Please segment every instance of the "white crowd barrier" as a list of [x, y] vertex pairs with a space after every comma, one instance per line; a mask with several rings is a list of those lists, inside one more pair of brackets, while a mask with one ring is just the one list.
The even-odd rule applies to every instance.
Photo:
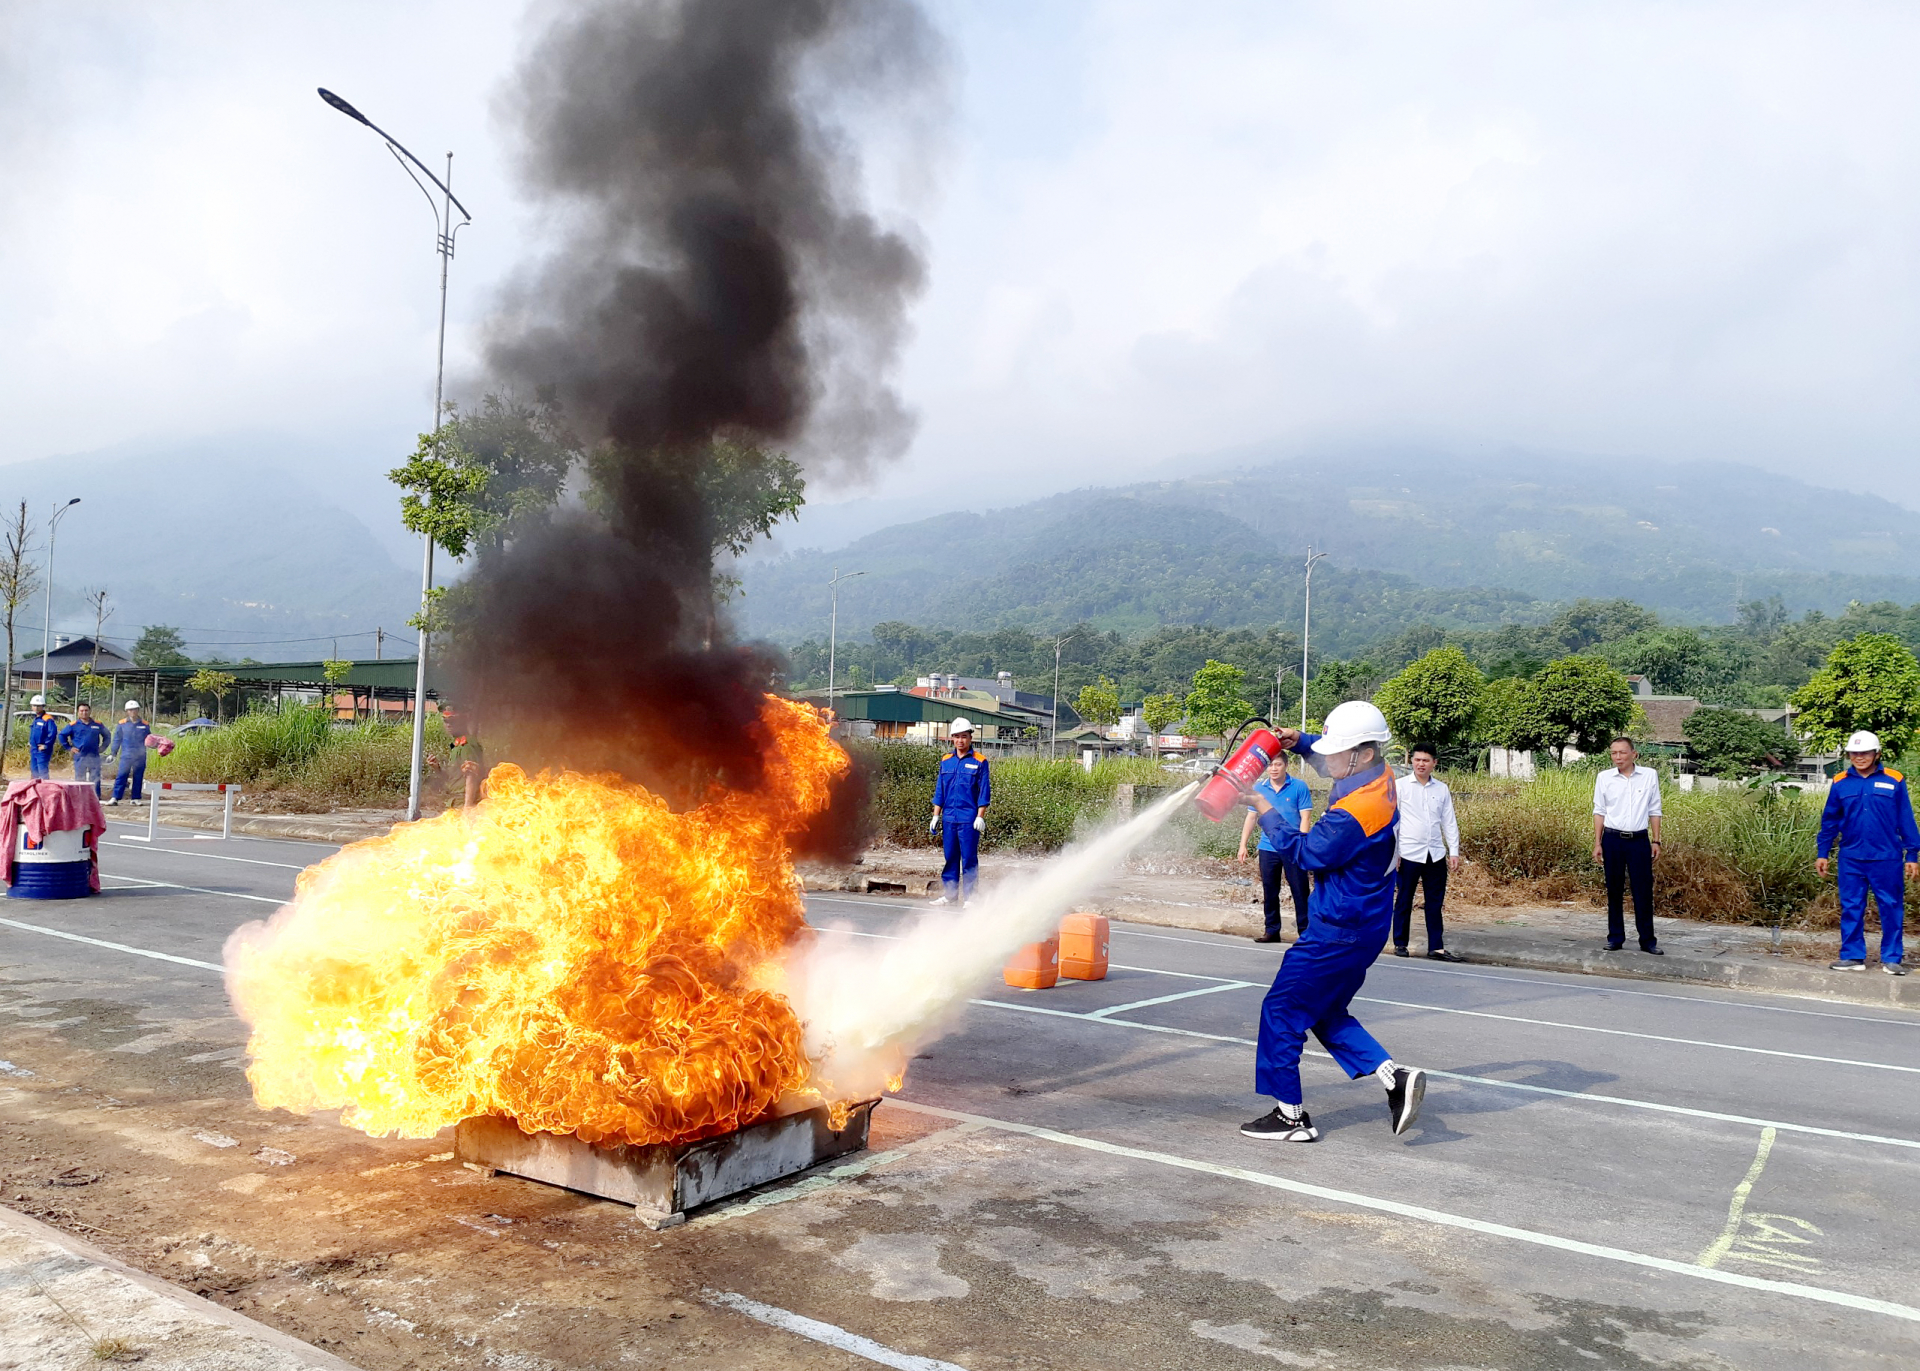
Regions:
[[[221, 839], [230, 839], [235, 796], [242, 794], [242, 786], [219, 783], [148, 782], [146, 787], [150, 792], [149, 826], [146, 835], [128, 835], [133, 841], [157, 842], [158, 802], [162, 791], [181, 791], [220, 792], [224, 798]], [[195, 833], [181, 836], [190, 839], [213, 840], [210, 835]]]

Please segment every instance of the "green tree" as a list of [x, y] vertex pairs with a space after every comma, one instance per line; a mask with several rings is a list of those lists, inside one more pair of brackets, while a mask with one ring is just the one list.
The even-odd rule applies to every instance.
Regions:
[[147, 668], [184, 666], [191, 663], [184, 650], [184, 641], [178, 628], [160, 625], [145, 626], [132, 649], [132, 658], [136, 665]]
[[1141, 719], [1153, 741], [1149, 746], [1156, 757], [1158, 749], [1157, 740], [1165, 731], [1184, 717], [1184, 707], [1178, 695], [1169, 692], [1146, 695], [1141, 706]]
[[1118, 723], [1122, 710], [1117, 688], [1111, 679], [1102, 676], [1097, 683], [1083, 687], [1077, 696], [1075, 708], [1079, 716], [1088, 723], [1101, 726], [1111, 726]]
[[1755, 716], [1730, 709], [1704, 707], [1694, 712], [1684, 723], [1689, 752], [1706, 772], [1720, 776], [1735, 777], [1788, 766], [1799, 757], [1798, 745], [1786, 731]]
[[1456, 646], [1432, 649], [1377, 690], [1373, 700], [1385, 716], [1395, 738], [1407, 747], [1424, 741], [1448, 749], [1466, 743], [1486, 688], [1483, 675]]
[[426, 536], [456, 559], [465, 557], [481, 537], [501, 521], [487, 501], [489, 482], [488, 473], [461, 444], [450, 422], [434, 432], [420, 435], [414, 452], [405, 464], [388, 472], [388, 479], [404, 491], [401, 502], [402, 524], [412, 532]]
[[212, 695], [216, 701], [216, 720], [223, 719], [223, 697], [235, 687], [237, 679], [233, 674], [208, 667], [200, 669], [187, 679], [187, 688], [194, 693]]
[[1657, 693], [1700, 696], [1718, 683], [1714, 651], [1698, 631], [1681, 628], [1663, 628], [1639, 632], [1605, 645], [1598, 654], [1621, 671], [1646, 677]]
[[1899, 639], [1889, 634], [1864, 633], [1834, 645], [1823, 667], [1791, 697], [1798, 723], [1819, 750], [1838, 749], [1852, 731], [1863, 729], [1877, 733], [1888, 756], [1899, 757], [1911, 744], [1920, 721], [1920, 663]]
[[1481, 699], [1471, 726], [1470, 735], [1475, 742], [1506, 748], [1519, 748], [1525, 745], [1520, 741], [1524, 702], [1529, 685], [1527, 680], [1515, 677], [1505, 677], [1488, 682], [1483, 689]]
[[448, 404], [442, 451], [453, 461], [484, 473], [484, 485], [472, 493], [469, 501], [481, 516], [480, 542], [493, 544], [507, 539], [530, 518], [553, 506], [564, 490], [569, 473], [582, 457], [578, 440], [569, 429], [551, 390], [542, 390], [531, 403], [511, 394], [488, 393], [475, 411], [463, 414], [455, 404]]
[[1254, 708], [1245, 698], [1246, 674], [1240, 667], [1210, 659], [1195, 673], [1184, 703], [1184, 712], [1196, 734], [1202, 736], [1224, 736], [1254, 715]]
[[1657, 615], [1632, 601], [1625, 599], [1607, 600], [1580, 599], [1554, 619], [1547, 627], [1547, 635], [1566, 652], [1577, 654], [1599, 645], [1657, 628], [1660, 622]]
[[17, 661], [16, 624], [18, 612], [39, 589], [38, 568], [32, 557], [35, 529], [30, 519], [27, 502], [22, 500], [4, 527], [4, 543], [0, 547], [0, 608], [4, 608], [7, 660], [9, 666], [4, 687], [4, 702], [0, 709], [0, 773], [4, 772], [4, 742], [12, 736], [14, 712], [15, 679], [10, 666]]
[[1606, 662], [1591, 656], [1571, 655], [1547, 664], [1521, 691], [1508, 746], [1559, 749], [1571, 744], [1585, 754], [1597, 752], [1629, 725], [1633, 710], [1633, 693], [1624, 676]]

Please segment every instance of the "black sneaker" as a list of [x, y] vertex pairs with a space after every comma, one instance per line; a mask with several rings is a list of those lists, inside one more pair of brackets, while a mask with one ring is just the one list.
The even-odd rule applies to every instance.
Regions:
[[1252, 942], [1267, 944], [1277, 943], [1281, 941], [1279, 933], [1263, 932], [1262, 934], [1254, 936]]
[[1882, 962], [1881, 966], [1884, 973], [1895, 976], [1905, 976], [1907, 972], [1903, 964], [1899, 962]]
[[1610, 952], [1619, 951], [1623, 949], [1624, 943], [1608, 942], [1605, 946], [1604, 950]]
[[1427, 959], [1453, 963], [1460, 963], [1463, 959], [1446, 949], [1442, 948], [1431, 950], [1425, 954]]
[[1403, 1134], [1417, 1119], [1423, 1098], [1425, 1085], [1424, 1070], [1395, 1067], [1394, 1084], [1387, 1092], [1392, 1130], [1395, 1135]]
[[1665, 956], [1664, 950], [1657, 946], [1644, 946], [1641, 949], [1644, 954]]
[[1242, 1125], [1239, 1131], [1245, 1136], [1262, 1140], [1296, 1142], [1313, 1142], [1319, 1138], [1318, 1130], [1311, 1124], [1310, 1115], [1303, 1110], [1296, 1118], [1287, 1118], [1277, 1106], [1266, 1115]]
[[1408, 947], [1396, 945], [1392, 950], [1392, 955], [1399, 957], [1409, 957], [1410, 953]]
[[1843, 959], [1830, 964], [1830, 970], [1841, 971], [1864, 971], [1865, 965], [1864, 960], [1855, 960]]

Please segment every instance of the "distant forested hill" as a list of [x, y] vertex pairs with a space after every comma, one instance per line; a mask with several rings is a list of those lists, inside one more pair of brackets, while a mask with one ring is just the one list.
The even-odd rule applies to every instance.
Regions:
[[803, 551], [744, 567], [743, 625], [752, 633], [790, 644], [823, 632], [828, 611], [826, 582], [834, 565], [867, 573], [841, 589], [841, 630], [856, 633], [888, 620], [947, 627], [1014, 626], [1040, 630], [1081, 621], [1124, 632], [1190, 622], [1232, 627], [1298, 622], [1301, 559], [1308, 542], [1331, 555], [1315, 575], [1316, 637], [1334, 651], [1351, 649], [1416, 623], [1468, 628], [1541, 620], [1559, 603], [1583, 597], [1630, 597], [1676, 621], [1727, 622], [1740, 602], [1779, 596], [1787, 611], [1838, 611], [1852, 600], [1920, 601], [1920, 515], [1878, 498], [1827, 490], [1734, 464], [1614, 465], [1539, 458], [1470, 462], [1418, 454], [1371, 454], [1252, 464], [1210, 476], [1068, 493], [986, 515], [955, 513], [883, 529], [829, 554]]

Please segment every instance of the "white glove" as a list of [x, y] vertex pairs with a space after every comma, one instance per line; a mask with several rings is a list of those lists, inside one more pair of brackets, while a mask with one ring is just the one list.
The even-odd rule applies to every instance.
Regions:
[[941, 817], [937, 812], [930, 817], [928, 828], [929, 835], [938, 833], [941, 823]]
[[984, 815], [977, 813], [973, 823], [973, 828], [977, 834], [984, 834], [986, 826], [985, 822]]

